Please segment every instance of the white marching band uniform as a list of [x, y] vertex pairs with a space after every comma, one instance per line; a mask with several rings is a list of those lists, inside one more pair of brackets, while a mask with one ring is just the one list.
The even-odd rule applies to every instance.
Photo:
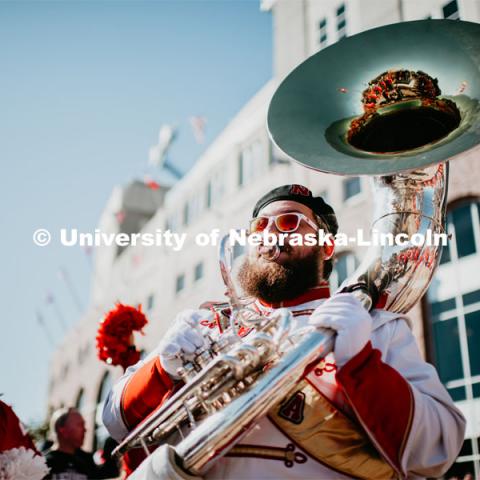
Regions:
[[[260, 420], [228, 455], [218, 460], [205, 475], [204, 479], [292, 479], [407, 478], [439, 477], [454, 462], [463, 442], [465, 421], [441, 383], [434, 367], [423, 360], [406, 317], [374, 309], [371, 313], [371, 332], [366, 332], [369, 342], [342, 366], [332, 352], [307, 373], [291, 396]], [[154, 376], [158, 386], [160, 364], [157, 351], [153, 351], [148, 357], [127, 370], [111, 391], [104, 407], [103, 420], [110, 434], [120, 442], [133, 427], [144, 418], [137, 418], [132, 422], [131, 417], [145, 417], [148, 413], [137, 406], [145, 398], [144, 386]], [[298, 327], [306, 326], [313, 313], [325, 300], [329, 287], [317, 287], [293, 301], [273, 306], [257, 303], [260, 310], [268, 315], [278, 307], [288, 308], [294, 316]], [[174, 473], [163, 472], [157, 478], [176, 478]], [[148, 462], [144, 462], [142, 478], [155, 478], [145, 474]], [[211, 336], [213, 325], [200, 327]], [[131, 396], [129, 388], [138, 391]], [[163, 383], [166, 375], [162, 370], [161, 375]], [[362, 337], [362, 331], [353, 336]], [[348, 345], [343, 349], [356, 348]]]

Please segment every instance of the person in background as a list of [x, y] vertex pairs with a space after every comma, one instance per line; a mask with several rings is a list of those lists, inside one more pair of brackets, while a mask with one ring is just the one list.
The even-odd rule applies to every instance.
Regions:
[[84, 418], [75, 408], [63, 408], [54, 412], [51, 419], [50, 426], [50, 430], [56, 438], [51, 450], [46, 455], [47, 464], [50, 469], [50, 474], [44, 478], [55, 480], [85, 480], [115, 478], [119, 476], [119, 469], [115, 461], [111, 456], [106, 458], [104, 464], [98, 466], [93, 459], [93, 454], [85, 451], [81, 448], [84, 441], [86, 431]]

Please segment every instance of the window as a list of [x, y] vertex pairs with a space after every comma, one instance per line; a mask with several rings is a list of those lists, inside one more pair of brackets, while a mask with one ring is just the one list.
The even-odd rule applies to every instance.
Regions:
[[[473, 455], [475, 455], [475, 451], [479, 452], [480, 446], [480, 437], [475, 438], [469, 438], [465, 439], [462, 447], [457, 458], [456, 463], [445, 473], [444, 478], [450, 479], [457, 478], [461, 479], [478, 478], [478, 475], [475, 475], [475, 465], [473, 461], [471, 461]], [[470, 474], [470, 477], [466, 476]]]
[[194, 281], [196, 281], [200, 280], [203, 276], [203, 262], [200, 262], [195, 266], [194, 271]]
[[185, 275], [183, 274], [181, 274], [176, 277], [176, 285], [175, 289], [176, 293], [178, 293], [182, 291], [184, 289], [185, 285]]
[[147, 311], [151, 311], [153, 309], [154, 303], [154, 294], [150, 294], [147, 298]]
[[179, 230], [182, 218], [182, 211], [180, 211], [176, 210], [175, 213], [170, 214], [166, 219], [164, 229], [165, 231], [178, 232]]
[[348, 178], [344, 179], [343, 184], [343, 201], [347, 200], [357, 195], [361, 192], [361, 183], [359, 177]]
[[263, 152], [262, 143], [258, 140], [256, 140], [241, 151], [238, 160], [238, 186], [242, 187], [250, 182], [262, 168]]
[[328, 19], [324, 18], [319, 22], [319, 44], [321, 48], [323, 48], [327, 46], [328, 39], [327, 32], [327, 20]]
[[183, 225], [186, 226], [189, 224], [190, 220], [190, 211], [188, 201], [184, 206], [183, 210], [182, 221]]
[[[478, 271], [480, 264], [480, 223], [479, 218], [480, 202], [468, 200], [458, 204], [447, 213], [447, 232], [452, 236], [443, 251], [441, 263], [429, 288], [427, 296], [429, 304], [432, 360], [436, 366], [441, 380], [454, 400], [468, 406], [467, 411], [473, 416], [466, 421], [474, 425], [474, 416], [480, 418], [480, 351], [478, 347], [480, 343], [480, 278]], [[477, 475], [480, 470], [480, 451], [478, 443], [466, 438], [461, 454], [450, 471], [460, 472], [466, 469]], [[480, 431], [474, 427], [469, 435], [479, 437]]]
[[[205, 203], [207, 209], [209, 209], [220, 201], [223, 196], [225, 192], [225, 170], [223, 166], [221, 168], [214, 172], [207, 184], [206, 190]], [[240, 166], [239, 168], [239, 176], [240, 174]]]
[[189, 209], [190, 223], [196, 221], [200, 216], [204, 207], [204, 199], [202, 194], [199, 190], [189, 199]]
[[450, 221], [452, 225], [449, 230], [454, 229], [456, 241], [456, 247], [458, 258], [464, 257], [473, 254], [478, 250], [475, 244], [474, 225], [473, 220], [476, 216], [478, 219], [478, 204], [468, 204], [455, 209], [450, 215]]
[[240, 187], [244, 185], [244, 160], [243, 155], [240, 155], [238, 159], [238, 186], [240, 186]]
[[330, 285], [333, 290], [337, 289], [355, 270], [358, 267], [359, 263], [356, 257], [353, 253], [349, 252], [345, 252], [338, 255], [335, 261], [332, 273], [330, 277]]
[[212, 182], [211, 180], [207, 182], [206, 197], [206, 208], [209, 209], [211, 208], [212, 202]]
[[346, 29], [346, 21], [345, 8], [345, 4], [341, 4], [337, 9], [336, 14], [337, 36], [338, 41], [339, 40], [347, 36]]
[[480, 202], [469, 202], [461, 204], [447, 214], [447, 232], [451, 237], [444, 248], [442, 253], [441, 264], [445, 264], [474, 254], [480, 252]]
[[95, 424], [94, 443], [93, 450], [97, 450], [99, 448], [103, 448], [104, 441], [108, 438], [109, 434], [104, 425], [102, 419], [103, 409], [105, 401], [112, 386], [112, 380], [110, 372], [106, 372], [101, 380], [97, 396], [97, 402], [95, 410], [95, 418], [94, 420]]
[[460, 18], [459, 13], [458, 7], [457, 0], [453, 0], [444, 5], [443, 8], [443, 15], [445, 19], [457, 20]]

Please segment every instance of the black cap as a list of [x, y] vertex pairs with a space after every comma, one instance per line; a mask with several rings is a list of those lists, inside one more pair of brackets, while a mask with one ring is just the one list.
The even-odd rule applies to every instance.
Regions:
[[311, 209], [317, 216], [321, 218], [326, 225], [329, 232], [335, 235], [338, 230], [338, 225], [335, 213], [332, 207], [325, 202], [321, 196], [314, 197], [312, 193], [307, 187], [296, 184], [291, 184], [275, 188], [260, 198], [255, 205], [253, 212], [253, 217], [256, 217], [261, 209], [272, 202], [284, 200], [294, 201], [302, 204]]

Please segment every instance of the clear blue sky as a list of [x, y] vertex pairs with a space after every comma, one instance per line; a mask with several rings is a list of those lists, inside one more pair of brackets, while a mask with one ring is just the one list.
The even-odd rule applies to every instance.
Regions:
[[[61, 227], [76, 227], [83, 231], [92, 231], [114, 186], [144, 175], [147, 170], [148, 148], [156, 142], [161, 123], [174, 123], [180, 126], [180, 136], [170, 152], [172, 160], [186, 170], [249, 98], [271, 77], [272, 48], [271, 15], [260, 11], [258, 0], [216, 1], [27, 1], [0, 2], [0, 157], [3, 181], [0, 189], [2, 230], [1, 252], [2, 332], [0, 338], [0, 391], [25, 422], [42, 420], [45, 414], [49, 358], [53, 349], [36, 320], [35, 311], [40, 309], [56, 342], [60, 341], [62, 332], [53, 306], [45, 302], [49, 289], [68, 324], [72, 325], [80, 318], [74, 302], [58, 274], [59, 267], [66, 267], [84, 306], [88, 303], [90, 268], [83, 250], [53, 245], [43, 248], [33, 246], [32, 234], [39, 226], [56, 231]], [[208, 120], [206, 145], [196, 145], [187, 120], [190, 115], [204, 115]]]

